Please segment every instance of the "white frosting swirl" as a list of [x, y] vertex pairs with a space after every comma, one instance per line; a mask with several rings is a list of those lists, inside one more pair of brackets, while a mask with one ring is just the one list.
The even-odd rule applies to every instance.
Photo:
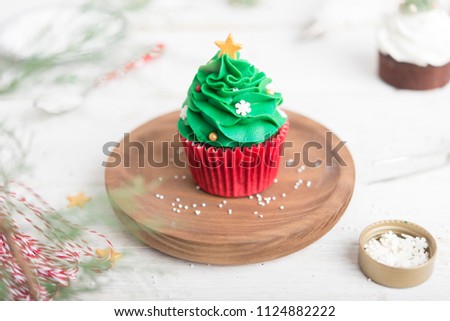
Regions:
[[450, 17], [446, 12], [440, 9], [432, 9], [434, 10], [416, 13], [405, 13], [400, 11], [388, 18], [384, 27], [380, 28], [377, 35], [380, 53], [389, 55], [398, 62], [402, 62], [409, 63], [424, 67], [428, 65], [437, 66], [442, 66], [450, 62]]

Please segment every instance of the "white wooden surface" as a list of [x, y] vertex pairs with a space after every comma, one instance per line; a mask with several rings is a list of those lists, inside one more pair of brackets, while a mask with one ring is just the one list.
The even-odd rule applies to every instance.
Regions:
[[[31, 108], [29, 98], [21, 95], [0, 99], [0, 117], [26, 134], [33, 136], [33, 147], [30, 152], [31, 174], [23, 178], [58, 208], [66, 207], [65, 197], [82, 191], [97, 198], [105, 197], [102, 145], [107, 141], [116, 140], [142, 122], [180, 107], [189, 84], [198, 66], [208, 60], [215, 52], [214, 40], [224, 38], [230, 30], [237, 40], [245, 44], [242, 55], [274, 79], [274, 87], [283, 93], [286, 107], [309, 116], [329, 127], [349, 144], [357, 167], [357, 182], [353, 199], [345, 215], [327, 235], [306, 249], [278, 260], [245, 266], [225, 267], [194, 264], [166, 256], [143, 245], [129, 235], [108, 206], [99, 211], [98, 216], [115, 223], [96, 227], [108, 235], [124, 256], [115, 269], [100, 278], [101, 288], [91, 293], [83, 293], [77, 297], [84, 300], [270, 300], [427, 300], [450, 299], [450, 167], [394, 182], [367, 186], [366, 181], [373, 168], [372, 162], [383, 158], [450, 147], [450, 87], [430, 92], [395, 91], [376, 78], [376, 48], [374, 34], [381, 1], [365, 1], [365, 6], [355, 5], [352, 10], [341, 10], [340, 6], [330, 4], [321, 16], [333, 29], [327, 36], [312, 42], [298, 42], [297, 38], [301, 24], [311, 18], [318, 8], [317, 1], [261, 1], [257, 8], [231, 8], [223, 1], [173, 1], [153, 0], [145, 10], [130, 14], [130, 37], [149, 42], [163, 41], [168, 47], [162, 59], [120, 80], [111, 83], [91, 93], [83, 107], [69, 113], [57, 116], [48, 116]], [[366, 225], [378, 220], [395, 218], [410, 220], [428, 228], [437, 238], [439, 251], [434, 276], [423, 285], [410, 289], [389, 289], [370, 282], [360, 272], [357, 262], [357, 245], [359, 233]], [[0, 16], [4, 17], [29, 6], [28, 0], [0, 1]], [[343, 5], [357, 2], [346, 0]], [[40, 0], [43, 4], [55, 2]]]

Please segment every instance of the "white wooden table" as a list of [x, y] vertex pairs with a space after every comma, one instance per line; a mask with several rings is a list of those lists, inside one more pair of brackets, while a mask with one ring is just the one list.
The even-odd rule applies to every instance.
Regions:
[[[32, 173], [21, 178], [42, 194], [57, 208], [66, 207], [66, 197], [82, 191], [97, 198], [105, 197], [102, 145], [107, 141], [118, 140], [127, 132], [149, 119], [180, 108], [189, 85], [199, 65], [207, 61], [217, 51], [212, 41], [223, 39], [231, 30], [236, 40], [246, 45], [240, 54], [274, 78], [274, 87], [283, 93], [286, 108], [306, 115], [324, 124], [347, 142], [356, 163], [357, 179], [353, 200], [344, 216], [330, 232], [311, 246], [290, 256], [261, 264], [227, 267], [192, 264], [160, 253], [135, 240], [115, 217], [108, 205], [98, 212], [100, 218], [114, 223], [95, 226], [110, 237], [117, 249], [125, 254], [115, 269], [101, 276], [99, 280], [101, 287], [94, 292], [81, 294], [76, 298], [86, 300], [392, 300], [429, 300], [450, 299], [450, 167], [393, 182], [374, 185], [366, 185], [374, 161], [388, 157], [442, 149], [450, 146], [450, 87], [430, 92], [397, 91], [381, 82], [376, 75], [376, 48], [374, 32], [378, 14], [356, 7], [354, 13], [330, 19], [333, 30], [324, 37], [310, 42], [299, 42], [297, 37], [302, 23], [311, 18], [317, 6], [315, 1], [262, 1], [256, 8], [232, 8], [224, 1], [173, 1], [153, 0], [146, 9], [130, 14], [130, 37], [149, 42], [163, 41], [168, 49], [160, 60], [92, 92], [82, 107], [66, 114], [51, 117], [31, 108], [29, 97], [18, 95], [0, 98], [0, 118], [34, 138], [29, 155]], [[434, 274], [426, 284], [410, 289], [389, 289], [368, 281], [360, 271], [357, 262], [358, 239], [360, 231], [367, 225], [378, 220], [396, 218], [409, 220], [425, 227], [437, 238], [439, 250]], [[0, 5], [1, 18], [28, 6], [25, 0], [11, 2], [1, 0]]]

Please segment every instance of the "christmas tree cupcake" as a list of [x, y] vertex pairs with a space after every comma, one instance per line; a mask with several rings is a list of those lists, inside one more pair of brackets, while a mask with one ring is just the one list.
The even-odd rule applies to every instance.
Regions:
[[401, 4], [398, 12], [388, 18], [385, 25], [378, 31], [379, 57], [379, 76], [387, 83], [397, 88], [403, 89], [426, 90], [445, 86], [450, 81], [450, 17], [443, 9], [439, 7], [436, 1], [430, 0], [406, 0]]
[[178, 127], [194, 180], [204, 190], [212, 194], [229, 197], [240, 197], [260, 192], [270, 186], [276, 177], [280, 161], [281, 149], [288, 130], [287, 115], [278, 107], [282, 102], [282, 96], [267, 87], [271, 80], [248, 61], [241, 59], [238, 52], [243, 46], [234, 42], [230, 34], [225, 41], [215, 41], [220, 50], [207, 64], [200, 67], [188, 91], [186, 99], [181, 109]]

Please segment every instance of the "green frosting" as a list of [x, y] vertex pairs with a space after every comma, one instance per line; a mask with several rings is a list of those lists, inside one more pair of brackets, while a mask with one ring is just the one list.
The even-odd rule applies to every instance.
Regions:
[[413, 13], [422, 12], [426, 11], [433, 10], [434, 6], [437, 5], [435, 0], [405, 0], [400, 6], [400, 10], [406, 13]]
[[[263, 142], [275, 134], [286, 121], [286, 114], [280, 109], [276, 107], [282, 103], [282, 97], [280, 93], [267, 92], [267, 85], [272, 81], [264, 74], [247, 61], [240, 59], [239, 54], [235, 60], [225, 54], [219, 57], [219, 51], [207, 64], [200, 67], [189, 89], [181, 111], [178, 126], [180, 134], [188, 140], [203, 143], [218, 147], [228, 147], [249, 146]], [[211, 142], [209, 135], [213, 132], [217, 134], [217, 140]]]

